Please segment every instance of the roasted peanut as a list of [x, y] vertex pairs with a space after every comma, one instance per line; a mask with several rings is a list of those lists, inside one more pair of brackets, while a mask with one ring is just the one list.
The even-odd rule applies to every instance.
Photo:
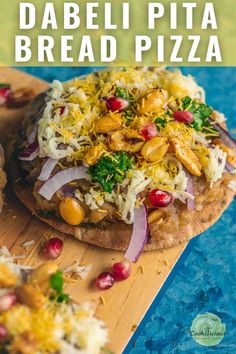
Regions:
[[171, 145], [175, 154], [177, 158], [191, 174], [197, 176], [201, 176], [202, 165], [201, 164], [198, 158], [194, 152], [177, 137], [172, 137], [174, 138], [170, 138]]
[[119, 129], [122, 125], [122, 120], [121, 116], [117, 114], [118, 115], [108, 116], [110, 115], [104, 116], [95, 121], [94, 131], [97, 133], [106, 133]]
[[145, 143], [141, 150], [141, 154], [144, 159], [149, 162], [154, 162], [159, 160], [163, 158], [167, 151], [169, 146], [167, 138], [163, 137], [155, 137]]
[[1, 287], [5, 288], [9, 288], [12, 287], [16, 285], [19, 279], [18, 278], [15, 273], [12, 272], [6, 264], [2, 263], [0, 265], [0, 289]]
[[30, 284], [24, 284], [22, 285], [16, 289], [16, 294], [19, 301], [23, 304], [31, 308], [37, 309], [43, 306], [46, 302], [46, 298], [41, 291], [37, 289], [33, 286]]
[[105, 151], [102, 145], [97, 145], [92, 147], [87, 151], [87, 152], [84, 158], [84, 162], [88, 165], [91, 166], [95, 164], [100, 158]]
[[58, 270], [58, 266], [55, 262], [51, 261], [50, 261], [43, 264], [34, 270], [30, 275], [28, 283], [39, 289], [44, 293], [46, 294], [48, 291], [50, 287], [49, 281], [51, 276], [57, 272]]
[[110, 144], [109, 146], [111, 150], [116, 151], [124, 151], [134, 153], [140, 151], [144, 143], [144, 138], [143, 136], [139, 134], [139, 132], [133, 129], [126, 128], [112, 133], [110, 137]]
[[160, 221], [160, 223], [163, 216], [163, 211], [159, 209], [157, 209], [153, 211], [148, 215], [148, 223], [150, 224], [154, 222]]
[[84, 221], [85, 217], [85, 213], [83, 208], [76, 199], [69, 197], [68, 197], [61, 201], [59, 208], [61, 216], [68, 224], [73, 225], [78, 225], [82, 223]]
[[167, 93], [165, 90], [159, 89], [152, 89], [148, 94], [141, 98], [139, 102], [138, 103], [138, 110], [137, 110], [140, 115], [144, 115], [144, 114], [157, 111], [161, 109], [167, 102], [167, 97], [168, 99]]
[[31, 333], [26, 332], [17, 336], [15, 336], [11, 344], [10, 349], [10, 353], [13, 354], [36, 354], [37, 352], [37, 344], [34, 337]]

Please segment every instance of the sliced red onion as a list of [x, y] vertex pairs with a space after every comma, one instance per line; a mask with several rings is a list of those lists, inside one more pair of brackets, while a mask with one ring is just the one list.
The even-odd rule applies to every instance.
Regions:
[[45, 162], [43, 166], [40, 174], [38, 178], [38, 180], [42, 181], [46, 181], [50, 178], [51, 174], [53, 171], [58, 161], [59, 160], [51, 159], [53, 158], [48, 158], [46, 162]]
[[146, 209], [144, 205], [143, 205], [138, 208], [134, 208], [134, 216], [133, 229], [130, 242], [125, 254], [125, 258], [132, 262], [137, 262], [147, 242], [148, 236], [148, 231], [147, 214]]
[[225, 169], [229, 172], [233, 172], [236, 168], [227, 161], [226, 160]]
[[64, 185], [72, 181], [82, 179], [88, 179], [88, 173], [87, 175], [88, 168], [83, 166], [78, 166], [80, 167], [72, 167], [65, 170], [59, 172], [45, 182], [40, 188], [38, 192], [41, 195], [48, 200], [52, 200], [51, 199], [56, 192]]
[[38, 130], [38, 120], [34, 122], [32, 129], [30, 133], [27, 138], [28, 143], [31, 144], [34, 142], [37, 136]]
[[[186, 170], [185, 169], [185, 173], [186, 175], [188, 180], [187, 183], [187, 187], [186, 191], [194, 196], [194, 187], [192, 175]], [[187, 206], [188, 210], [194, 211], [195, 209], [195, 204], [194, 199], [188, 198], [187, 201]]]
[[229, 147], [233, 149], [236, 149], [236, 140], [232, 138], [230, 134], [217, 123], [211, 118], [208, 119], [213, 123], [213, 128], [217, 130], [220, 134], [220, 136], [223, 142]]
[[37, 141], [35, 141], [27, 147], [24, 151], [20, 153], [19, 158], [20, 160], [25, 161], [31, 161], [35, 159], [38, 156], [39, 152], [39, 146]]

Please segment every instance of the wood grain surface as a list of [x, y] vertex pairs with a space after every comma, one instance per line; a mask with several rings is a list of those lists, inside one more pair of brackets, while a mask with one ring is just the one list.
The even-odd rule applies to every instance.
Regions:
[[[0, 246], [7, 246], [13, 254], [25, 256], [20, 262], [35, 267], [44, 261], [41, 251], [45, 237], [58, 236], [64, 240], [64, 246], [61, 256], [56, 260], [63, 269], [78, 260], [82, 265], [92, 264], [92, 270], [87, 278], [67, 285], [67, 290], [75, 301], [92, 301], [97, 316], [105, 322], [109, 330], [109, 349], [118, 354], [122, 353], [134, 330], [141, 320], [186, 246], [186, 244], [160, 251], [145, 252], [137, 264], [132, 265], [132, 275], [128, 280], [116, 283], [112, 288], [106, 291], [99, 291], [94, 288], [94, 278], [101, 272], [109, 269], [111, 264], [122, 259], [124, 253], [101, 249], [84, 243], [55, 231], [32, 215], [16, 198], [11, 190], [8, 185], [4, 210], [0, 217]], [[11, 68], [3, 67], [0, 70], [0, 82], [12, 83], [13, 89], [24, 87], [31, 87], [38, 93], [46, 89], [48, 84], [41, 80]], [[0, 108], [0, 139], [4, 144], [12, 138], [22, 117], [22, 110]], [[26, 249], [21, 245], [27, 240], [35, 240], [35, 244], [30, 248]], [[116, 236], [119, 237], [119, 229]]]

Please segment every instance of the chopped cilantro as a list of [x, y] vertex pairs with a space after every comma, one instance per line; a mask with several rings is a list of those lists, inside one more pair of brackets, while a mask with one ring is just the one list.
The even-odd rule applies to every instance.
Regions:
[[117, 97], [121, 97], [122, 98], [127, 99], [129, 98], [129, 94], [128, 91], [117, 86], [116, 89], [115, 93]]
[[209, 137], [212, 133], [212, 135], [216, 135], [217, 131], [214, 129], [210, 123], [209, 118], [211, 115], [213, 111], [213, 109], [209, 106], [196, 100], [192, 99], [191, 98], [187, 96], [188, 97], [184, 97], [181, 101], [180, 109], [184, 111], [188, 111], [192, 112], [194, 116], [194, 121], [189, 125], [192, 127], [197, 131], [200, 131], [206, 133]]
[[99, 182], [105, 192], [111, 193], [114, 187], [117, 183], [122, 182], [125, 177], [128, 170], [132, 168], [132, 161], [125, 152], [121, 152], [113, 155], [113, 157], [106, 156], [101, 158], [96, 165], [90, 167], [88, 172], [91, 177], [93, 182]]
[[157, 118], [156, 117], [155, 122], [157, 125], [158, 130], [160, 130], [160, 127], [164, 128], [166, 126], [167, 122], [164, 118]]
[[115, 95], [118, 97], [123, 98], [129, 101], [129, 107], [122, 113], [124, 113], [124, 117], [126, 121], [127, 124], [129, 125], [133, 118], [133, 109], [132, 109], [136, 101], [135, 96], [129, 91], [117, 86], [116, 88]]
[[11, 85], [7, 83], [0, 83], [0, 88], [5, 88], [10, 89], [11, 87]]
[[63, 279], [63, 275], [62, 271], [58, 271], [58, 272], [52, 275], [49, 280], [50, 286], [55, 292], [55, 294], [52, 294], [51, 298], [54, 299], [56, 299], [58, 303], [64, 302], [68, 302], [69, 300], [69, 295], [64, 293], [63, 290], [64, 283]]

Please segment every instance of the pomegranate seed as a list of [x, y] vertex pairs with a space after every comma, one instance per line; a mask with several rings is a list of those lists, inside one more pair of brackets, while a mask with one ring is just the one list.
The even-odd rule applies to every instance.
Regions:
[[52, 238], [48, 240], [48, 241], [44, 247], [44, 251], [49, 259], [55, 259], [59, 257], [61, 253], [63, 246], [63, 242], [61, 239], [57, 238]]
[[65, 110], [65, 106], [61, 106], [60, 108], [59, 106], [60, 114], [61, 116], [63, 114]]
[[146, 139], [144, 140], [149, 140], [158, 135], [157, 127], [156, 127], [155, 123], [153, 123], [149, 122], [151, 123], [146, 123], [141, 129], [140, 131], [141, 135]]
[[192, 112], [188, 111], [175, 111], [173, 114], [174, 119], [180, 122], [187, 123], [192, 123], [194, 120], [194, 116]]
[[153, 189], [149, 194], [149, 199], [153, 207], [164, 207], [168, 206], [173, 200], [173, 197], [169, 192], [160, 190], [158, 189]]
[[112, 274], [108, 272], [102, 272], [96, 279], [95, 284], [98, 289], [100, 289], [104, 290], [108, 289], [112, 287], [114, 283], [114, 278]]
[[110, 96], [106, 101], [106, 105], [108, 110], [115, 111], [122, 111], [129, 107], [129, 101], [126, 100], [126, 99], [114, 96]]
[[115, 263], [112, 268], [112, 274], [115, 280], [124, 280], [128, 278], [130, 276], [131, 272], [131, 268], [130, 263], [126, 261], [122, 261], [122, 262]]
[[13, 293], [7, 293], [7, 294], [0, 296], [0, 312], [6, 311], [8, 310], [15, 305], [16, 305], [17, 301], [16, 295]]
[[8, 336], [8, 332], [6, 328], [2, 325], [0, 325], [0, 343], [4, 341], [7, 337]]
[[1, 106], [7, 103], [7, 102], [9, 98], [9, 96], [11, 92], [10, 87], [9, 85], [3, 86], [5, 85], [1, 86], [0, 84], [0, 106]]

